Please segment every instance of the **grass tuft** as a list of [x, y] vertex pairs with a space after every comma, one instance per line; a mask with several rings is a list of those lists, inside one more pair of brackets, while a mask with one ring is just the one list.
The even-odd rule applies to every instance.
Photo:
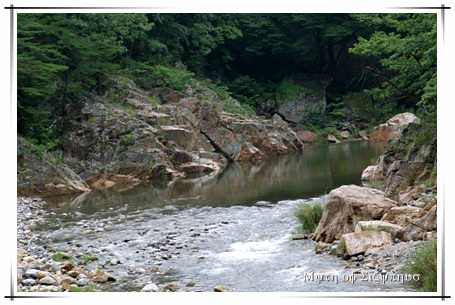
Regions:
[[420, 246], [406, 262], [404, 266], [400, 269], [404, 272], [413, 275], [419, 274], [419, 281], [411, 281], [410, 284], [415, 288], [422, 290], [426, 292], [437, 292], [437, 239], [430, 241], [428, 241], [420, 245]]
[[306, 234], [314, 232], [316, 229], [322, 216], [323, 210], [323, 205], [320, 201], [315, 203], [311, 204], [306, 203], [298, 205], [298, 209], [295, 215], [299, 220], [301, 224], [302, 231]]

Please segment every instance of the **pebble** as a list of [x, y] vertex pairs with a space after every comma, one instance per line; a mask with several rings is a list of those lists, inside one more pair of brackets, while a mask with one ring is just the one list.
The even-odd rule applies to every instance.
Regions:
[[34, 285], [36, 282], [36, 280], [32, 279], [25, 279], [21, 281], [22, 284], [28, 286]]
[[25, 271], [25, 275], [26, 277], [30, 277], [37, 278], [38, 276], [38, 272], [41, 270], [33, 269], [29, 269]]
[[308, 239], [308, 236], [304, 234], [294, 234], [293, 236], [292, 234], [292, 239], [295, 240], [301, 240]]
[[224, 286], [215, 286], [214, 289], [215, 292], [223, 292], [228, 291], [228, 288]]
[[85, 286], [89, 285], [89, 284], [91, 280], [88, 278], [80, 278], [82, 279], [77, 280], [76, 284], [80, 286]]
[[76, 270], [72, 270], [68, 272], [68, 275], [74, 278], [78, 277], [80, 273], [80, 272]]
[[150, 283], [152, 284], [148, 284], [140, 290], [143, 292], [159, 292], [160, 290], [156, 284]]
[[47, 276], [39, 280], [40, 285], [41, 284], [50, 285], [54, 285], [58, 283], [58, 281], [50, 276]]

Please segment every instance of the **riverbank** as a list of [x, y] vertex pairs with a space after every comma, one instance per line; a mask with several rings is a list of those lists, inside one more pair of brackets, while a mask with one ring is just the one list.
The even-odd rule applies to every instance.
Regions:
[[[339, 260], [327, 253], [316, 255], [310, 249], [316, 247], [316, 242], [309, 240], [292, 240], [288, 229], [271, 233], [270, 223], [278, 223], [277, 227], [283, 227], [293, 216], [289, 209], [295, 201], [278, 203], [277, 207], [264, 203], [262, 208], [242, 207], [231, 207], [229, 215], [217, 216], [217, 222], [206, 216], [212, 212], [208, 209], [189, 211], [189, 217], [175, 219], [175, 223], [166, 228], [162, 226], [150, 227], [145, 224], [139, 227], [135, 235], [123, 234], [118, 236], [113, 233], [120, 227], [130, 231], [135, 222], [125, 226], [131, 216], [120, 215], [103, 220], [80, 221], [77, 212], [59, 216], [77, 218], [74, 222], [81, 223], [79, 228], [68, 228], [57, 234], [66, 235], [68, 230], [75, 231], [76, 237], [86, 231], [85, 237], [79, 237], [70, 242], [60, 241], [57, 247], [54, 238], [39, 231], [34, 223], [26, 221], [35, 218], [41, 227], [47, 221], [55, 221], [52, 210], [46, 209], [47, 204], [38, 198], [19, 197], [18, 202], [18, 219], [22, 219], [24, 224], [18, 230], [18, 291], [192, 291], [216, 291], [223, 291], [225, 286], [229, 291], [237, 291], [233, 283], [246, 281], [255, 288], [246, 291], [288, 291], [289, 287], [281, 286], [279, 282], [292, 280], [297, 288], [290, 291], [320, 291], [320, 289], [340, 289], [348, 291], [370, 291], [367, 289], [381, 289], [382, 285], [370, 283], [370, 288], [359, 288], [360, 280], [354, 285], [342, 286], [326, 283], [327, 287], [323, 288], [316, 282], [310, 283], [304, 276], [310, 272], [335, 275], [342, 281], [342, 275], [354, 274], [359, 278], [365, 274], [376, 274], [383, 271], [379, 265], [375, 270], [364, 266], [371, 260], [380, 261], [387, 268], [386, 264], [392, 265], [387, 275], [398, 274], [398, 267], [415, 247], [417, 243], [401, 243], [370, 256], [366, 255], [362, 261], [352, 259], [348, 261]], [[260, 264], [262, 272], [275, 274], [267, 284], [264, 288], [252, 273], [245, 279], [234, 278], [230, 280], [220, 278], [217, 284], [211, 276], [231, 269], [230, 265], [237, 266], [232, 272], [243, 270], [248, 262], [252, 264], [249, 268]], [[287, 258], [283, 264], [270, 265], [269, 259], [271, 255], [281, 256], [285, 253]], [[171, 275], [185, 265], [192, 270], [182, 278]], [[269, 238], [250, 239], [258, 234], [256, 228], [263, 226], [269, 230], [263, 231]], [[246, 227], [250, 228], [250, 237], [238, 238]], [[394, 291], [395, 283], [387, 283], [386, 291]], [[256, 223], [258, 217], [272, 217], [268, 221]], [[66, 259], [68, 262], [54, 261], [56, 252], [58, 259]], [[222, 245], [230, 242], [234, 243], [228, 248]], [[253, 222], [242, 225], [250, 217]], [[282, 248], [283, 253], [277, 252], [277, 247]], [[128, 240], [121, 236], [130, 236]]]
[[[40, 246], [37, 242], [38, 239], [42, 240], [46, 238], [35, 231], [36, 225], [44, 223], [46, 218], [49, 214], [44, 208], [48, 203], [37, 197], [17, 197], [17, 221], [18, 225], [17, 232], [17, 287], [18, 291], [29, 291], [50, 292], [73, 291], [84, 290], [89, 291], [93, 290], [96, 271], [94, 273], [77, 264], [70, 253], [63, 252], [54, 252], [54, 249], [48, 247], [45, 243]], [[116, 279], [109, 277], [110, 281]], [[101, 271], [97, 273], [101, 276]]]
[[[37, 197], [17, 197], [17, 206], [18, 229], [17, 240], [17, 286], [19, 292], [62, 292], [105, 291], [108, 284], [116, 285], [117, 280], [124, 285], [132, 275], [137, 278], [129, 284], [128, 291], [157, 292], [200, 291], [200, 284], [189, 280], [185, 286], [173, 282], [159, 283], [155, 284], [148, 279], [151, 274], [165, 274], [161, 269], [161, 264], [171, 258], [177, 258], [181, 251], [193, 252], [197, 254], [197, 250], [193, 249], [190, 244], [199, 242], [194, 240], [217, 227], [227, 225], [226, 220], [218, 223], [208, 223], [202, 228], [190, 228], [183, 238], [187, 240], [183, 242], [176, 232], [165, 231], [155, 228], [153, 231], [162, 237], [155, 242], [147, 245], [150, 250], [153, 264], [148, 264], [148, 268], [130, 268], [129, 262], [113, 258], [106, 260], [105, 254], [107, 252], [105, 245], [101, 246], [102, 239], [98, 238], [99, 246], [88, 245], [90, 252], [86, 252], [88, 246], [78, 242], [67, 242], [66, 249], [55, 249], [50, 246], [45, 236], [36, 231], [37, 225], [43, 225], [54, 212], [48, 212], [45, 208], [49, 203]], [[111, 221], [87, 221], [80, 225], [85, 233], [93, 233], [109, 230], [109, 226], [115, 226], [116, 220], [123, 221], [126, 216], [121, 215]], [[121, 242], [133, 247], [130, 253], [145, 250], [133, 239], [114, 242]], [[123, 269], [124, 279], [118, 279], [110, 273], [112, 269], [118, 267]], [[217, 292], [229, 291], [226, 287], [216, 284], [211, 290]], [[200, 261], [204, 256], [197, 255]], [[141, 233], [146, 234], [148, 230]]]
[[[327, 252], [350, 262], [349, 268], [360, 268], [370, 270], [375, 270], [381, 274], [392, 272], [400, 272], [405, 262], [424, 241], [436, 240], [437, 235], [437, 138], [434, 125], [417, 122], [392, 131], [390, 127], [396, 125], [396, 118], [391, 118], [388, 123], [378, 126], [370, 136], [370, 139], [387, 139], [385, 154], [379, 157], [375, 165], [367, 167], [362, 174], [363, 187], [352, 185], [345, 185], [331, 191], [324, 205], [324, 210], [318, 225], [312, 238], [318, 242], [314, 251], [318, 254]], [[422, 268], [432, 268], [429, 263]], [[402, 122], [410, 121], [403, 116]]]
[[[222, 176], [209, 182], [200, 180], [179, 181], [162, 188], [155, 185], [142, 185], [135, 189], [87, 194], [84, 199], [71, 199], [48, 207], [37, 199], [22, 198], [21, 204], [34, 204], [47, 210], [35, 213], [48, 221], [41, 220], [32, 241], [23, 256], [35, 256], [24, 266], [19, 284], [24, 291], [39, 289], [58, 291], [66, 287], [42, 284], [37, 276], [33, 279], [33, 271], [25, 275], [26, 270], [35, 269], [33, 258], [40, 264], [56, 264], [61, 269], [48, 275], [58, 283], [68, 273], [63, 262], [57, 262], [51, 256], [60, 252], [63, 259], [73, 259], [72, 265], [89, 279], [88, 285], [80, 286], [76, 283], [70, 284], [66, 288], [111, 291], [161, 291], [165, 290], [214, 291], [215, 286], [228, 287], [229, 291], [314, 291], [337, 289], [336, 291], [407, 291], [402, 287], [386, 286], [310, 286], [303, 278], [310, 271], [328, 274], [346, 273], [359, 274], [365, 273], [398, 274], [396, 267], [405, 260], [415, 243], [402, 242], [398, 244], [398, 253], [381, 256], [373, 254], [351, 256], [347, 261], [331, 255], [314, 255], [315, 241], [293, 241], [290, 233], [297, 223], [292, 211], [302, 198], [310, 198], [325, 191], [321, 186], [334, 189], [355, 179], [360, 183], [360, 173], [371, 161], [370, 152], [375, 158], [380, 154], [366, 141], [308, 147], [301, 155], [287, 156], [263, 162], [233, 163], [224, 171]], [[253, 272], [266, 269], [268, 274], [249, 274], [250, 278], [240, 279], [234, 275], [245, 268]], [[333, 169], [349, 168], [347, 173], [334, 175]], [[107, 281], [90, 283], [97, 272], [104, 275], [96, 279]], [[415, 202], [422, 204], [423, 197]], [[270, 279], [263, 283], [265, 275]], [[277, 274], [284, 276], [278, 281]]]

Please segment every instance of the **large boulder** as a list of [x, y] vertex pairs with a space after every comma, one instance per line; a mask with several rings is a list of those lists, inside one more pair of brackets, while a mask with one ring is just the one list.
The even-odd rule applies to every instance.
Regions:
[[388, 222], [401, 226], [405, 226], [412, 222], [414, 218], [418, 218], [421, 212], [421, 209], [417, 207], [409, 206], [398, 206], [392, 208], [383, 216], [382, 221], [387, 222]]
[[390, 139], [399, 139], [405, 127], [411, 123], [418, 124], [420, 123], [420, 119], [415, 116], [414, 114], [410, 113], [402, 113], [395, 116], [390, 119], [385, 123], [378, 126], [374, 128], [373, 132], [369, 136], [369, 141], [378, 141], [385, 142]]
[[396, 202], [386, 197], [384, 192], [375, 189], [362, 187], [355, 185], [348, 185], [337, 188], [331, 191], [325, 204], [322, 217], [315, 232], [314, 238], [316, 241], [331, 242], [340, 239], [343, 234], [347, 233], [354, 232], [356, 223], [361, 220], [378, 220], [391, 208], [397, 206]]
[[326, 89], [332, 80], [333, 79], [325, 75], [317, 74], [298, 74], [291, 79], [284, 81], [282, 86], [294, 88], [297, 86], [301, 86], [302, 90], [296, 93], [296, 98], [284, 98], [277, 111], [286, 121], [301, 124], [305, 123], [305, 115], [309, 112], [324, 112], [326, 105]]
[[424, 240], [428, 238], [428, 233], [437, 230], [437, 207], [435, 202], [433, 205], [429, 205], [428, 209], [421, 209], [416, 207], [406, 206], [392, 208], [383, 218], [383, 220], [392, 222], [402, 227], [398, 230], [393, 230], [395, 237], [403, 241], [420, 240]]
[[368, 254], [372, 254], [378, 251], [385, 246], [392, 245], [393, 241], [390, 233], [382, 231], [361, 231], [363, 232], [345, 234], [341, 237], [345, 240], [346, 251], [350, 256], [362, 253]]
[[302, 141], [305, 142], [316, 142], [317, 138], [317, 135], [314, 133], [310, 131], [304, 130], [306, 131], [298, 131], [297, 133]]
[[89, 186], [93, 189], [104, 190], [112, 187], [115, 185], [135, 185], [139, 184], [142, 180], [126, 175], [117, 175], [110, 174], [106, 175], [97, 175], [91, 178], [86, 181]]
[[328, 144], [329, 143], [341, 143], [341, 141], [337, 139], [334, 135], [328, 135], [326, 140]]

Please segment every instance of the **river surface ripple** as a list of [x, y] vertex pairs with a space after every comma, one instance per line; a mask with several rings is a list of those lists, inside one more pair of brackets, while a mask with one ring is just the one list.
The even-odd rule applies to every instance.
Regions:
[[[160, 285], [171, 282], [186, 290], [203, 291], [212, 291], [215, 285], [227, 286], [230, 291], [270, 292], [331, 291], [406, 291], [402, 284], [396, 283], [377, 283], [370, 277], [365, 280], [359, 274], [352, 282], [352, 270], [345, 268], [347, 262], [327, 254], [316, 255], [313, 250], [316, 242], [309, 240], [292, 240], [292, 235], [299, 223], [294, 215], [299, 204], [319, 202], [332, 189], [344, 184], [359, 184], [361, 171], [374, 161], [384, 151], [381, 146], [362, 141], [330, 145], [307, 146], [302, 153], [254, 163], [231, 163], [222, 174], [214, 177], [197, 177], [172, 183], [148, 183], [133, 188], [121, 187], [104, 192], [94, 192], [75, 198], [61, 197], [52, 199], [49, 208], [51, 214], [44, 225], [39, 226], [40, 234], [45, 236], [43, 243], [57, 251], [72, 248], [76, 255], [95, 254], [99, 259], [86, 265], [90, 269], [101, 268], [115, 276], [118, 281], [102, 285], [101, 289], [107, 291], [140, 291], [145, 284], [151, 282]], [[188, 282], [195, 282], [196, 286], [186, 287]], [[114, 259], [121, 263], [114, 265], [109, 264]]]

